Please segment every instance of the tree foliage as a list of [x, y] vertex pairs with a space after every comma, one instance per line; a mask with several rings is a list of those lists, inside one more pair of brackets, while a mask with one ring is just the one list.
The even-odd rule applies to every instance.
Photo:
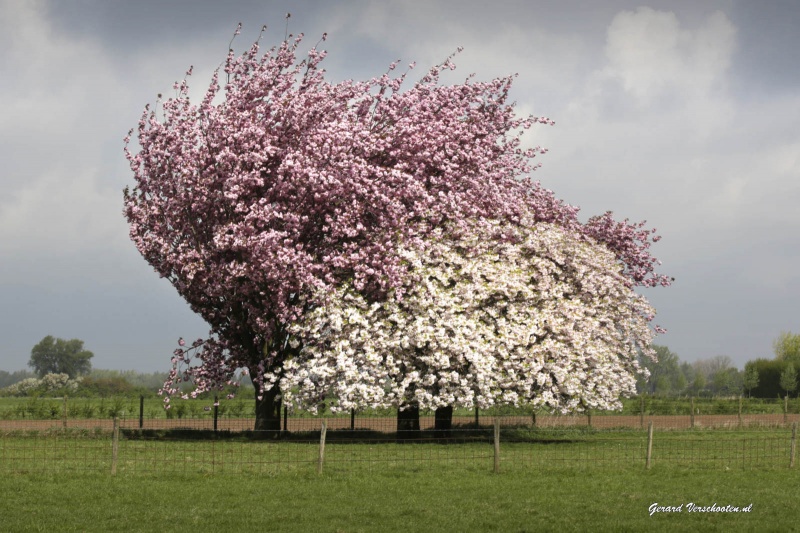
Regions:
[[774, 398], [779, 397], [785, 394], [780, 385], [780, 376], [787, 366], [786, 362], [773, 359], [769, 359], [759, 358], [748, 362], [745, 367], [746, 371], [753, 371], [757, 372], [759, 378], [758, 383], [751, 391], [752, 397], [765, 398]]
[[760, 380], [758, 370], [753, 365], [747, 364], [744, 371], [742, 378], [742, 384], [743, 388], [747, 393], [749, 397], [754, 389], [759, 386]]
[[404, 86], [408, 72], [394, 76], [395, 62], [385, 74], [367, 81], [328, 82], [320, 65], [326, 53], [314, 46], [301, 61], [297, 58], [302, 36], [292, 37], [262, 55], [258, 42], [239, 57], [232, 50], [223, 64], [224, 86], [217, 71], [200, 105], [190, 103], [187, 79], [174, 85], [178, 95], [144, 110], [138, 129], [139, 152], [125, 149], [137, 185], [123, 194], [131, 238], [144, 257], [210, 325], [210, 335], [176, 351], [165, 394], [181, 394], [181, 382], [194, 381], [197, 393], [230, 383], [237, 368], [248, 368], [268, 418], [279, 412], [280, 380], [287, 376], [287, 361], [300, 361], [311, 332], [293, 327], [316, 309], [349, 290], [367, 302], [399, 301], [413, 273], [400, 250], [413, 250], [424, 258], [436, 241], [431, 233], [449, 225], [466, 232], [480, 220], [494, 220], [512, 227], [542, 223], [558, 225], [576, 241], [607, 248], [614, 257], [627, 286], [669, 285], [670, 279], [654, 272], [657, 262], [648, 249], [658, 238], [642, 224], [615, 221], [610, 212], [581, 224], [574, 209], [529, 179], [533, 158], [545, 149], [522, 149], [520, 134], [537, 123], [553, 124], [547, 117], [517, 117], [507, 97], [513, 77], [445, 86], [439, 82], [442, 71], [454, 69], [453, 56], [428, 71], [412, 86]]
[[792, 363], [788, 363], [780, 375], [780, 385], [787, 395], [795, 391], [798, 385], [797, 380], [797, 371]]
[[795, 334], [788, 332], [782, 332], [776, 340], [774, 341], [773, 346], [776, 359], [792, 363], [796, 366], [800, 366], [800, 334]]
[[667, 346], [653, 345], [652, 347], [656, 355], [655, 359], [644, 356], [640, 358], [641, 365], [649, 371], [649, 378], [640, 378], [637, 386], [638, 392], [643, 393], [662, 396], [680, 394], [684, 392], [687, 386], [687, 379], [693, 379], [685, 375], [678, 355], [670, 350]]
[[88, 374], [91, 370], [91, 359], [94, 353], [84, 349], [84, 341], [77, 339], [67, 340], [46, 335], [31, 351], [31, 356], [28, 364], [40, 378], [48, 374], [66, 374], [72, 379], [84, 374]]
[[743, 389], [742, 380], [742, 373], [737, 369], [733, 367], [726, 367], [715, 372], [711, 381], [713, 389], [712, 394], [719, 396], [729, 396], [740, 395]]

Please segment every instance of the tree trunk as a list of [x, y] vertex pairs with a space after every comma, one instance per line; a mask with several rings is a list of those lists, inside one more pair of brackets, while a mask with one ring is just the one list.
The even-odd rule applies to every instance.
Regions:
[[453, 406], [438, 407], [435, 412], [435, 428], [437, 436], [444, 437], [449, 437], [452, 426]]
[[398, 440], [416, 439], [420, 437], [420, 433], [419, 408], [415, 406], [405, 406], [404, 410], [398, 409], [397, 420], [397, 434]]
[[276, 398], [280, 391], [277, 385], [270, 390], [265, 392], [261, 400], [258, 399], [258, 395], [256, 395], [256, 401], [255, 411], [256, 417], [254, 431], [274, 431], [276, 437], [281, 429], [281, 400]]

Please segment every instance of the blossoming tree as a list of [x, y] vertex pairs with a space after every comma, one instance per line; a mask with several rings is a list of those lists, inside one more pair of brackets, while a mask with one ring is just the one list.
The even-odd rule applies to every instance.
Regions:
[[[231, 51], [198, 105], [190, 101], [187, 80], [175, 84], [176, 96], [145, 110], [137, 128], [138, 151], [129, 150], [133, 130], [128, 134], [125, 151], [137, 184], [123, 194], [131, 238], [143, 256], [210, 325], [209, 338], [175, 350], [171, 375], [163, 390], [167, 404], [184, 382], [193, 381], [196, 393], [230, 384], [237, 369], [247, 368], [257, 388], [256, 429], [280, 428], [281, 387], [296, 383], [299, 362], [318, 363], [304, 347], [313, 334], [314, 314], [349, 290], [366, 302], [400, 301], [411, 276], [419, 274], [408, 253], [415, 253], [428, 269], [438, 269], [430, 254], [441, 247], [437, 228], [452, 227], [468, 233], [476, 220], [494, 220], [518, 229], [535, 222], [561, 227], [572, 240], [607, 249], [630, 285], [668, 284], [668, 279], [654, 273], [655, 259], [647, 252], [653, 235], [639, 224], [614, 221], [609, 213], [580, 225], [575, 210], [526, 178], [534, 168], [530, 160], [544, 149], [521, 149], [520, 134], [536, 123], [552, 123], [547, 118], [517, 117], [507, 99], [512, 77], [446, 86], [439, 83], [441, 71], [454, 68], [452, 57], [425, 73], [419, 81], [401, 91], [408, 72], [395, 76], [396, 62], [385, 75], [366, 81], [327, 82], [320, 64], [326, 53], [313, 46], [304, 59], [297, 59], [302, 36], [288, 39], [262, 55], [257, 42], [239, 57]], [[478, 402], [498, 401], [496, 397], [476, 391]], [[301, 391], [293, 399], [312, 398]]]

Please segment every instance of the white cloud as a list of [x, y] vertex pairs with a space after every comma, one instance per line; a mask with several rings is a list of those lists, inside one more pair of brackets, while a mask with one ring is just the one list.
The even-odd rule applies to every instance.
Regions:
[[724, 13], [716, 12], [708, 18], [705, 25], [693, 31], [682, 27], [674, 13], [658, 11], [642, 6], [634, 12], [624, 11], [618, 14], [609, 26], [606, 47], [606, 52], [609, 62], [606, 74], [619, 80], [625, 91], [634, 97], [641, 104], [646, 104], [667, 93], [673, 94], [677, 91], [682, 97], [703, 96], [708, 94], [724, 82], [724, 77], [730, 65], [735, 42], [736, 29]]

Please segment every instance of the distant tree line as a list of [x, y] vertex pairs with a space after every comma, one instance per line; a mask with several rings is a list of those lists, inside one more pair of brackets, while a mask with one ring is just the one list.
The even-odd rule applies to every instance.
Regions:
[[[167, 372], [142, 373], [132, 370], [121, 371], [115, 370], [92, 369], [90, 361], [94, 354], [84, 348], [84, 341], [77, 339], [68, 340], [46, 336], [32, 348], [28, 365], [34, 371], [22, 370], [11, 372], [0, 369], [0, 396], [61, 396], [65, 395], [81, 397], [154, 396], [163, 386], [168, 376]], [[252, 391], [252, 383], [247, 376], [242, 376], [240, 390]], [[218, 391], [222, 394], [233, 391]]]
[[[27, 371], [12, 372], [0, 371], [0, 396], [45, 397], [79, 397], [102, 398], [143, 396], [148, 397], [156, 397], [167, 376], [166, 372], [141, 373], [134, 371], [126, 371], [95, 369], [87, 375], [72, 379], [65, 373], [49, 373], [40, 378]], [[253, 386], [249, 381], [237, 387], [217, 392], [221, 397], [232, 392], [248, 398], [253, 396]], [[215, 393], [206, 393], [203, 397], [213, 397]]]
[[48, 394], [62, 394], [103, 397], [140, 394], [154, 395], [163, 384], [167, 376], [167, 372], [141, 373], [134, 371], [100, 370], [91, 368], [91, 360], [94, 354], [84, 348], [84, 341], [77, 339], [66, 340], [48, 335], [32, 348], [28, 365], [34, 372], [24, 370], [12, 372], [0, 370], [0, 394], [16, 396], [26, 396]]
[[5, 388], [13, 384], [17, 383], [26, 379], [35, 378], [36, 376], [34, 373], [27, 370], [22, 370], [10, 372], [4, 370], [0, 370], [0, 389]]
[[798, 390], [798, 370], [800, 370], [800, 335], [784, 332], [775, 340], [773, 346], [775, 357], [771, 359], [760, 358], [746, 362], [743, 370], [737, 369], [728, 356], [722, 355], [689, 363], [680, 361], [678, 355], [665, 346], [654, 346], [659, 360], [655, 362], [647, 358], [641, 358], [641, 364], [651, 372], [648, 380], [640, 379], [637, 385], [638, 393], [659, 396], [677, 396], [681, 395], [704, 396], [736, 396], [741, 395], [760, 398], [775, 398], [787, 395], [794, 396]]

